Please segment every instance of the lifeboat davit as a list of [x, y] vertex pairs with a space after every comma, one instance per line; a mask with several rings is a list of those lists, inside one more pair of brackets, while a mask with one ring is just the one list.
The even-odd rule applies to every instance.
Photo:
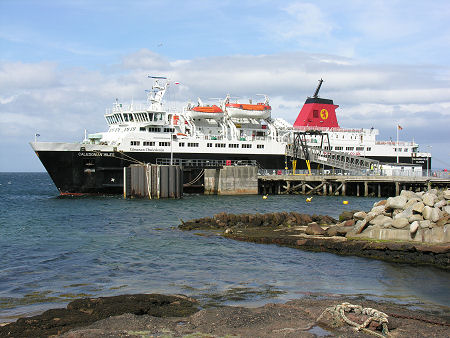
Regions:
[[267, 96], [263, 95], [265, 96], [265, 102], [263, 103], [252, 104], [252, 103], [247, 104], [237, 103], [230, 103], [228, 99], [225, 106], [228, 115], [232, 118], [246, 118], [265, 119], [271, 117], [271, 106], [269, 105]]

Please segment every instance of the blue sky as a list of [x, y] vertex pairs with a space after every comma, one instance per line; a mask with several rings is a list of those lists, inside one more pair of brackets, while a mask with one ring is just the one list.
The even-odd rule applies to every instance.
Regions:
[[270, 96], [274, 116], [294, 121], [306, 97], [312, 94], [319, 78], [326, 80], [320, 94], [339, 103], [338, 118], [342, 127], [377, 127], [380, 131], [380, 139], [395, 138], [395, 124], [402, 124], [401, 140], [416, 140], [424, 152], [432, 149], [434, 168], [450, 167], [449, 131], [450, 119], [450, 3], [443, 1], [247, 1], [106, 1], [71, 0], [63, 1], [0, 0], [0, 113], [3, 119], [0, 129], [2, 139], [0, 171], [44, 171], [28, 144], [38, 131], [41, 141], [80, 141], [83, 137], [85, 128], [90, 132], [106, 130], [103, 114], [117, 96], [124, 101], [145, 99], [144, 90], [151, 85], [146, 78], [147, 74], [167, 75], [181, 84], [169, 97], [177, 107], [198, 97], [222, 97], [229, 93], [242, 98], [262, 92]]

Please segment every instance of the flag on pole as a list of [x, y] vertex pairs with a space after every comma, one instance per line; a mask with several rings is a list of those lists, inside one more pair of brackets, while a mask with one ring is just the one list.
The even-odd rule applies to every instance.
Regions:
[[399, 124], [398, 126], [398, 130], [402, 130], [403, 129]]

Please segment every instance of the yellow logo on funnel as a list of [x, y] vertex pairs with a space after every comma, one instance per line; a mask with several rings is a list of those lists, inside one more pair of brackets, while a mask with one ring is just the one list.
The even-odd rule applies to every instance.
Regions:
[[328, 111], [326, 109], [322, 109], [320, 113], [321, 118], [324, 120], [326, 120], [328, 117]]

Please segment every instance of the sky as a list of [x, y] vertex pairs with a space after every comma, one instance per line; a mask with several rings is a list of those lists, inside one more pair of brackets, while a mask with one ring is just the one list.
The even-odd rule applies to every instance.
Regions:
[[84, 132], [93, 133], [107, 130], [104, 114], [117, 97], [122, 102], [144, 102], [146, 97], [145, 90], [152, 87], [148, 75], [166, 76], [181, 84], [173, 87], [166, 96], [167, 104], [180, 108], [189, 100], [223, 98], [228, 94], [244, 99], [263, 93], [270, 97], [272, 116], [294, 122], [307, 96], [312, 96], [320, 78], [325, 79], [319, 96], [331, 99], [340, 106], [337, 110], [339, 125], [348, 128], [376, 128], [380, 130], [379, 140], [396, 139], [397, 124], [401, 125], [400, 140], [418, 142], [420, 151], [433, 153], [433, 168], [450, 168], [450, 2], [446, 0], [425, 1], [403, 0], [296, 1], [246, 0], [235, 1], [69, 0], [0, 0], [0, 138], [0, 171], [45, 171], [29, 144], [38, 132], [40, 141], [77, 142], [84, 138]]

